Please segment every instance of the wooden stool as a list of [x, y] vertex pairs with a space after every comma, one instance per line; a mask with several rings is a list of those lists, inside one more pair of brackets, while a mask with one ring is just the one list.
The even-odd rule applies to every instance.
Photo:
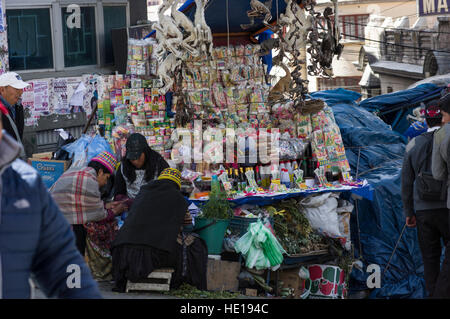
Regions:
[[163, 268], [161, 269], [156, 269], [148, 275], [147, 279], [144, 279], [139, 282], [135, 282], [127, 281], [126, 292], [133, 291], [141, 290], [150, 291], [170, 291], [170, 283], [172, 275], [175, 269], [167, 268]]

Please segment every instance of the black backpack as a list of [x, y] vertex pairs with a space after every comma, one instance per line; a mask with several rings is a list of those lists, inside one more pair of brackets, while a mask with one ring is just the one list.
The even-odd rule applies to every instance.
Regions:
[[425, 157], [419, 166], [419, 171], [418, 175], [416, 179], [416, 186], [419, 198], [425, 201], [445, 201], [447, 197], [447, 185], [446, 181], [439, 181], [433, 178], [431, 170], [431, 160], [433, 148], [433, 141], [434, 131], [422, 134], [428, 141], [424, 150], [425, 152]]

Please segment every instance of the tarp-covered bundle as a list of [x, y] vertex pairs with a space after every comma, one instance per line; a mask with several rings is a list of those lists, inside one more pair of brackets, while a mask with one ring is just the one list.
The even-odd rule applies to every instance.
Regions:
[[[312, 93], [311, 97], [325, 100], [332, 108], [344, 142], [347, 157], [352, 170], [352, 175], [362, 179], [367, 179], [374, 189], [373, 202], [366, 199], [356, 200], [351, 220], [351, 239], [354, 244], [355, 254], [364, 264], [362, 271], [354, 267], [350, 279], [350, 293], [368, 289], [366, 281], [370, 273], [365, 271], [370, 264], [376, 264], [380, 266], [381, 274], [381, 288], [372, 290], [370, 298], [424, 298], [426, 294], [423, 277], [423, 265], [417, 239], [416, 229], [404, 228], [405, 220], [401, 199], [401, 169], [405, 146], [404, 139], [399, 132], [392, 131], [390, 127], [379, 118], [361, 107], [355, 101], [360, 97], [359, 93], [340, 89]], [[382, 101], [381, 95], [378, 101]]]
[[371, 112], [378, 112], [383, 120], [387, 123], [392, 126], [392, 129], [403, 134], [405, 132], [411, 123], [406, 118], [408, 114], [412, 114], [414, 108], [420, 105], [420, 102], [426, 102], [439, 97], [442, 89], [434, 84], [430, 83], [425, 83], [413, 88], [409, 89], [381, 95], [367, 99], [359, 103], [359, 106]]

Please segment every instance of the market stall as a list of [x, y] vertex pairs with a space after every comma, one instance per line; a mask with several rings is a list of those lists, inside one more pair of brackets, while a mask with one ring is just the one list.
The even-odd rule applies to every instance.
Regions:
[[[164, 1], [159, 10], [159, 21], [154, 27], [156, 36], [141, 40], [130, 40], [126, 75], [102, 76], [98, 106], [98, 124], [119, 160], [123, 155], [127, 137], [135, 131], [144, 135], [151, 147], [162, 155], [181, 171], [184, 180], [182, 189], [190, 203], [196, 229], [208, 210], [213, 219], [223, 212], [228, 222], [219, 241], [219, 249], [210, 255], [220, 255], [224, 252], [237, 252], [244, 259], [247, 270], [266, 271], [267, 279], [266, 287], [260, 282], [266, 293], [281, 294], [269, 287], [270, 273], [289, 265], [299, 266], [307, 261], [312, 268], [303, 270], [304, 274], [300, 278], [309, 285], [310, 297], [321, 297], [314, 293], [315, 281], [313, 263], [326, 260], [343, 263], [334, 270], [337, 277], [330, 281], [339, 285], [341, 293], [334, 292], [333, 297], [344, 298], [346, 289], [342, 269], [349, 270], [351, 249], [349, 230], [349, 215], [353, 207], [338, 195], [349, 192], [371, 200], [371, 188], [366, 181], [352, 178], [342, 139], [331, 108], [321, 100], [308, 98], [300, 70], [302, 66], [297, 47], [301, 41], [311, 40], [318, 31], [317, 27], [320, 14], [315, 13], [313, 3], [301, 6], [293, 1], [286, 1], [281, 19], [275, 5], [267, 10], [252, 1], [250, 19], [252, 32], [262, 30], [254, 25], [269, 27], [276, 34], [277, 44], [271, 38], [260, 44], [236, 40], [217, 46], [213, 45], [214, 34], [205, 19], [205, 1], [196, 0], [195, 5], [187, 7], [192, 14], [179, 12], [172, 1]], [[260, 58], [269, 54], [275, 46], [279, 54], [272, 60], [287, 72], [273, 87], [267, 83], [267, 69]], [[269, 258], [266, 250], [259, 251], [261, 258], [256, 261], [250, 257], [260, 249], [249, 244], [256, 233], [266, 238], [274, 258]], [[307, 68], [311, 72], [329, 75], [332, 70], [326, 59], [311, 54], [313, 68]], [[325, 52], [328, 57], [339, 53], [339, 38], [335, 25], [327, 29], [329, 43], [333, 48]], [[346, 262], [336, 254], [330, 254], [331, 247], [344, 251]], [[306, 21], [314, 28], [307, 38], [295, 37], [296, 33], [307, 37]], [[331, 23], [328, 16], [322, 16], [322, 22]], [[254, 16], [265, 22], [254, 24]], [[320, 50], [320, 41], [311, 45]], [[247, 238], [247, 247], [243, 249], [243, 238]], [[297, 62], [288, 66], [289, 57]], [[170, 17], [162, 14], [170, 9]], [[289, 30], [283, 36], [283, 27]], [[301, 22], [306, 26], [299, 28]]]

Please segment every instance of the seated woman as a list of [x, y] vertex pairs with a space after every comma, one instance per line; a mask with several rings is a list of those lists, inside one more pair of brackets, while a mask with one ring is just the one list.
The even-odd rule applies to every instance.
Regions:
[[101, 198], [101, 190], [113, 176], [115, 171], [116, 161], [113, 155], [105, 151], [92, 158], [87, 167], [67, 170], [50, 189], [52, 196], [71, 225], [75, 235], [77, 247], [84, 258], [87, 251], [88, 264], [95, 279], [100, 280], [108, 280], [111, 276], [111, 267], [110, 244], [118, 229], [115, 217], [120, 214], [126, 209], [126, 205], [120, 202], [104, 203]]
[[[200, 241], [200, 246], [192, 244], [196, 238], [190, 237], [190, 242], [186, 244], [186, 236], [181, 236], [183, 240], [177, 243], [186, 215], [188, 204], [180, 191], [181, 183], [181, 174], [177, 169], [166, 168], [157, 179], [143, 186], [135, 199], [129, 215], [112, 244], [113, 279], [116, 285], [113, 291], [125, 292], [127, 280], [134, 282], [147, 278], [150, 273], [159, 268], [169, 267], [175, 269], [175, 278], [178, 278], [177, 282], [179, 285], [181, 279], [193, 272], [198, 272], [196, 277], [201, 279], [194, 280], [202, 289], [206, 289], [206, 275], [207, 251], [205, 243]], [[185, 265], [191, 264], [188, 262], [184, 263], [182, 245], [187, 246], [191, 245], [201, 251], [197, 263], [200, 269], [187, 271]], [[185, 252], [184, 257], [193, 255]]]
[[126, 143], [126, 153], [125, 157], [122, 161], [115, 178], [114, 189], [114, 194], [115, 200], [122, 200], [129, 199], [128, 204], [131, 204], [133, 199], [136, 197], [140, 190], [141, 186], [146, 184], [157, 178], [164, 169], [169, 167], [168, 164], [160, 154], [150, 148], [145, 137], [137, 132], [129, 136]]

